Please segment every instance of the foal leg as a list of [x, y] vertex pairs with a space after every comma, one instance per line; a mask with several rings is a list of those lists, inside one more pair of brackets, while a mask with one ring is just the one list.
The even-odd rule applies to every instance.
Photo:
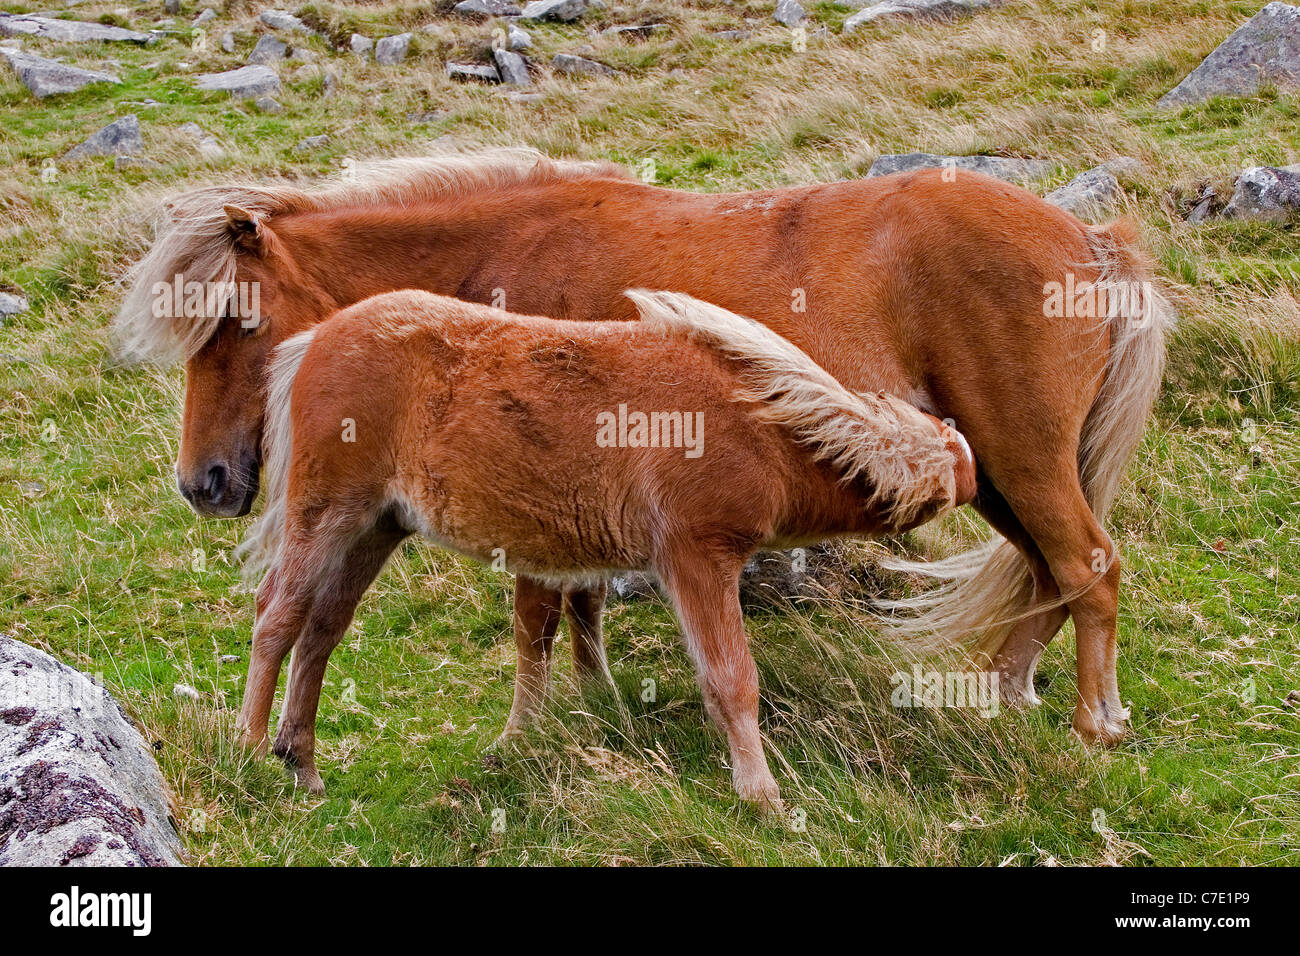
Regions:
[[659, 565], [660, 577], [672, 597], [689, 651], [696, 665], [703, 695], [711, 717], [727, 735], [733, 772], [733, 788], [741, 798], [774, 810], [780, 807], [779, 789], [765, 758], [758, 722], [759, 687], [756, 667], [745, 634], [739, 598], [739, 576], [743, 562], [734, 558], [675, 552]]
[[352, 619], [356, 606], [394, 549], [408, 533], [393, 523], [386, 521], [335, 547], [319, 540], [313, 543], [313, 551], [324, 556], [303, 589], [312, 593], [311, 606], [293, 650], [289, 681], [272, 752], [293, 769], [298, 783], [314, 793], [323, 793], [324, 787], [315, 764], [315, 724], [324, 675], [330, 654], [340, 641]]
[[579, 685], [586, 691], [603, 691], [615, 686], [608, 667], [602, 632], [602, 614], [607, 594], [607, 584], [603, 582], [593, 588], [566, 589], [564, 593], [564, 612], [571, 636], [574, 670]]
[[280, 587], [280, 571], [273, 567], [264, 578], [257, 591], [253, 644], [241, 710], [236, 726], [243, 745], [261, 756], [266, 751], [268, 720], [283, 660], [301, 631], [310, 603]]
[[533, 579], [518, 574], [515, 584], [514, 605], [514, 633], [517, 651], [517, 664], [513, 702], [507, 724], [498, 740], [503, 741], [521, 733], [542, 707], [549, 689], [554, 637], [559, 624], [561, 597], [559, 592]]

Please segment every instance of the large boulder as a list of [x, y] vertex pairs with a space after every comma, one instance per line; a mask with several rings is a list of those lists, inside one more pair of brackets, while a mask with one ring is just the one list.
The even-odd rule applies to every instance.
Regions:
[[776, 21], [788, 27], [793, 28], [802, 22], [806, 16], [806, 11], [797, 0], [778, 0], [775, 7], [773, 16]]
[[113, 156], [136, 155], [142, 152], [144, 147], [140, 123], [137, 114], [128, 114], [98, 131], [86, 140], [74, 147], [65, 154], [64, 159], [71, 161], [94, 156]]
[[843, 24], [843, 32], [850, 33], [863, 24], [882, 19], [949, 19], [966, 15], [981, 9], [998, 6], [1006, 0], [878, 0], [848, 17]]
[[949, 168], [980, 172], [1006, 181], [1018, 183], [1030, 183], [1048, 176], [1055, 168], [1056, 164], [1050, 160], [995, 157], [978, 155], [972, 156], [944, 156], [916, 152], [918, 153], [882, 155], [875, 160], [867, 174], [871, 177], [928, 168]]
[[1044, 200], [1069, 212], [1082, 220], [1095, 221], [1108, 215], [1118, 202], [1122, 193], [1117, 177], [1105, 167], [1098, 167], [1075, 176], [1070, 182], [1047, 194]]
[[1224, 218], [1257, 220], [1281, 222], [1300, 213], [1300, 163], [1285, 167], [1255, 167], [1244, 170], [1237, 178], [1233, 195], [1221, 213]]
[[220, 73], [199, 75], [196, 82], [199, 89], [207, 91], [228, 91], [235, 98], [252, 98], [267, 94], [279, 93], [281, 87], [279, 79], [274, 70], [264, 65], [249, 65], [241, 68]]
[[59, 42], [132, 42], [143, 44], [153, 41], [154, 37], [149, 34], [104, 24], [74, 20], [57, 19], [39, 16], [0, 14], [0, 35], [11, 36], [32, 36]]
[[5, 57], [24, 85], [38, 98], [45, 98], [53, 95], [75, 92], [95, 83], [121, 83], [120, 78], [108, 73], [81, 69], [16, 50], [0, 48], [0, 54]]
[[184, 850], [169, 817], [169, 794], [148, 745], [114, 699], [88, 676], [27, 645], [0, 634], [0, 866], [180, 866]]
[[480, 18], [495, 17], [519, 17], [523, 11], [516, 5], [508, 0], [462, 0], [453, 7], [455, 12], [463, 16]]
[[553, 20], [567, 22], [576, 20], [585, 14], [588, 8], [588, 0], [532, 0], [523, 8], [522, 17], [527, 20]]
[[1300, 7], [1273, 1], [1235, 31], [1194, 70], [1158, 101], [1158, 106], [1175, 106], [1197, 102], [1215, 95], [1248, 95], [1257, 91], [1265, 81], [1294, 90], [1300, 88]]

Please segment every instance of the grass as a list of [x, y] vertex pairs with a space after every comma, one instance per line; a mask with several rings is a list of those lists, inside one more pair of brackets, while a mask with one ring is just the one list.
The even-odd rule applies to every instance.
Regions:
[[[1296, 224], [1185, 223], [1180, 203], [1206, 181], [1225, 189], [1243, 165], [1300, 161], [1300, 103], [1278, 90], [1166, 112], [1153, 103], [1260, 3], [1025, 0], [953, 25], [883, 24], [840, 36], [846, 8], [820, 3], [803, 53], [760, 2], [612, 2], [580, 23], [532, 27], [535, 63], [586, 43], [621, 76], [573, 81], [539, 70], [534, 105], [444, 79], [443, 61], [482, 58], [492, 27], [446, 17], [448, 3], [310, 4], [295, 11], [336, 38], [418, 30], [406, 65], [381, 69], [311, 38], [317, 69], [286, 67], [280, 116], [194, 89], [188, 75], [240, 64], [256, 39], [251, 4], [223, 3], [209, 39], [236, 28], [239, 53], [191, 49], [189, 2], [166, 38], [151, 47], [23, 45], [94, 67], [113, 59], [124, 83], [37, 103], [6, 69], [0, 79], [0, 280], [25, 290], [34, 307], [0, 327], [0, 628], [102, 678], [143, 727], [179, 800], [184, 841], [197, 864], [607, 863], [1014, 864], [1296, 864], [1300, 831], [1300, 646], [1300, 318]], [[896, 653], [878, 643], [855, 595], [753, 612], [749, 620], [765, 696], [762, 719], [791, 816], [764, 820], [732, 799], [723, 740], [705, 726], [695, 682], [668, 610], [655, 600], [614, 604], [606, 627], [621, 700], [585, 700], [561, 685], [553, 712], [517, 749], [489, 751], [510, 706], [509, 579], [424, 545], [409, 546], [377, 583], [329, 667], [319, 728], [325, 798], [298, 793], [277, 765], [246, 759], [230, 742], [251, 636], [252, 604], [228, 558], [244, 522], [196, 521], [171, 485], [183, 386], [181, 371], [119, 368], [107, 353], [105, 329], [121, 291], [113, 283], [146, 240], [153, 201], [194, 183], [237, 178], [318, 177], [353, 159], [417, 152], [444, 135], [466, 144], [529, 143], [550, 153], [655, 165], [660, 182], [694, 190], [738, 189], [862, 174], [878, 154], [914, 150], [1053, 157], [1062, 167], [1042, 190], [1117, 154], [1137, 156], [1146, 168], [1125, 180], [1127, 203], [1181, 309], [1165, 389], [1111, 526], [1126, 559], [1119, 682], [1133, 709], [1133, 734], [1114, 752], [1092, 751], [1066, 735], [1075, 695], [1069, 629], [1049, 649], [1040, 668], [1041, 709], [984, 719], [967, 712], [893, 708], [888, 700]], [[139, 113], [152, 168], [118, 171], [108, 159], [61, 165], [57, 157], [115, 116]], [[177, 127], [194, 120], [226, 145], [226, 158], [202, 162]], [[662, 21], [670, 28], [635, 44], [587, 28]], [[950, 527], [912, 536], [908, 547], [940, 554], [957, 531]], [[158, 2], [117, 17], [139, 29], [164, 16]], [[331, 144], [307, 157], [292, 152], [298, 140], [326, 132]], [[321, 67], [338, 71], [340, 93], [323, 99]], [[91, 20], [115, 8], [89, 1], [75, 15]], [[748, 40], [719, 40], [710, 30], [749, 28]], [[198, 701], [173, 696], [176, 682], [198, 689]], [[866, 569], [880, 546], [855, 551]]]

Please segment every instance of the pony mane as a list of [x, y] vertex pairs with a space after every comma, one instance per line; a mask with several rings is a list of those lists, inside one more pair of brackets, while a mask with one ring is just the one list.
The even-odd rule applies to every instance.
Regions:
[[852, 393], [800, 349], [757, 322], [680, 293], [628, 290], [625, 294], [635, 303], [646, 326], [665, 334], [684, 334], [739, 362], [741, 387], [735, 398], [756, 403], [755, 416], [787, 429], [815, 460], [828, 462], [848, 481], [865, 476], [872, 485], [869, 503], [882, 503], [893, 520], [906, 524], [937, 497], [956, 498], [954, 457], [928, 418], [910, 404], [886, 394]]
[[208, 341], [225, 311], [229, 300], [217, 302], [210, 314], [194, 317], [155, 314], [154, 286], [171, 283], [178, 274], [187, 282], [220, 283], [234, 292], [236, 252], [223, 207], [235, 205], [264, 218], [291, 213], [331, 211], [359, 205], [392, 203], [408, 205], [480, 190], [522, 184], [543, 184], [572, 179], [629, 178], [626, 170], [609, 163], [550, 159], [532, 148], [506, 147], [433, 156], [400, 158], [363, 163], [321, 186], [307, 189], [287, 184], [268, 185], [238, 184], [204, 187], [185, 192], [165, 203], [155, 227], [155, 240], [147, 253], [127, 274], [128, 291], [113, 323], [114, 351], [125, 361], [167, 363], [188, 359]]

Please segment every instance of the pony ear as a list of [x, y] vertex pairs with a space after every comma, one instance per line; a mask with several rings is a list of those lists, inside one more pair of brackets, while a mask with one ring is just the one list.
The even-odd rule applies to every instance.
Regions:
[[236, 245], [247, 251], [262, 256], [265, 250], [266, 229], [262, 221], [256, 214], [235, 205], [226, 205], [222, 208], [227, 217], [229, 230]]

